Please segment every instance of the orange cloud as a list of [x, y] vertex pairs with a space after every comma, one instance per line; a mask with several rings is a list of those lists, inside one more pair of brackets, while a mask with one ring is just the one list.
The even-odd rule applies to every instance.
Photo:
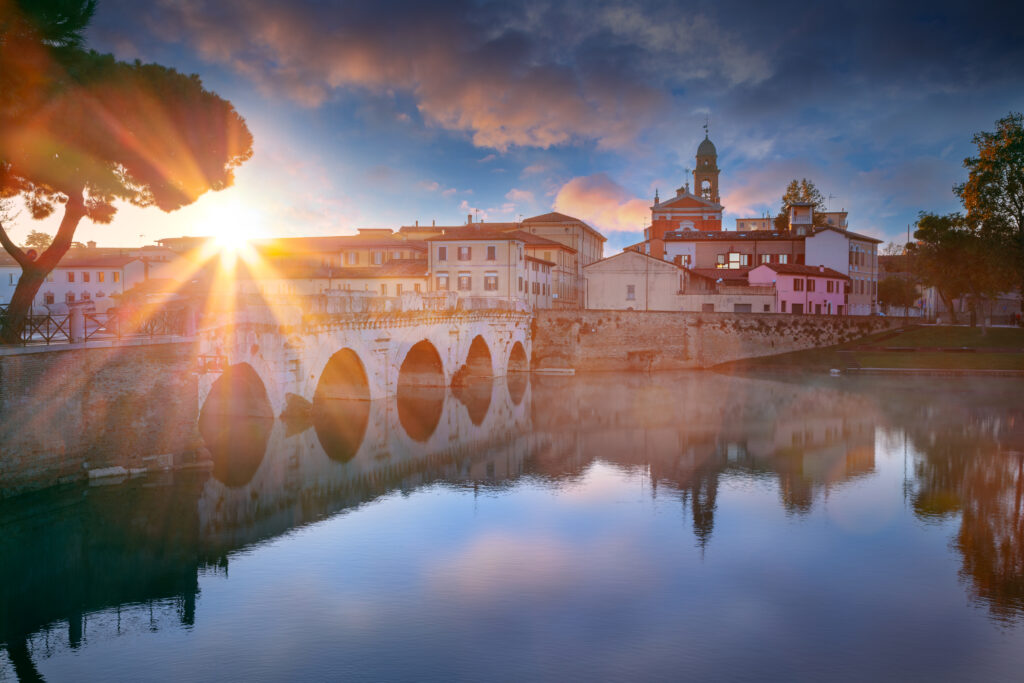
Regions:
[[635, 197], [602, 172], [594, 175], [574, 178], [561, 187], [556, 196], [553, 207], [556, 211], [579, 218], [604, 232], [622, 231], [627, 232], [641, 232], [650, 217], [650, 207], [647, 201]]

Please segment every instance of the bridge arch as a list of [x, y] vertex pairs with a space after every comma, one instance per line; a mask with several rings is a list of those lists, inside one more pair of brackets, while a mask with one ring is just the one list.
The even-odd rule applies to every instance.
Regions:
[[397, 401], [399, 421], [409, 437], [418, 442], [426, 442], [432, 436], [440, 421], [444, 409], [446, 381], [442, 359], [435, 346], [429, 340], [422, 340], [413, 345], [406, 354], [399, 369], [397, 387]]
[[328, 360], [321, 373], [314, 394], [314, 401], [332, 399], [369, 400], [370, 396], [369, 382], [365, 367], [357, 352], [351, 348], [345, 347], [333, 354]]
[[519, 341], [515, 341], [510, 352], [507, 367], [507, 373], [509, 374], [525, 372], [529, 372], [529, 361], [523, 344]]
[[482, 335], [478, 334], [472, 339], [464, 364], [466, 375], [469, 377], [490, 377], [494, 376], [494, 365], [490, 348]]
[[313, 398], [312, 421], [319, 443], [329, 458], [342, 463], [350, 461], [358, 452], [365, 436], [371, 409], [369, 380], [364, 366], [357, 352], [347, 346], [333, 354], [328, 360], [320, 376]]

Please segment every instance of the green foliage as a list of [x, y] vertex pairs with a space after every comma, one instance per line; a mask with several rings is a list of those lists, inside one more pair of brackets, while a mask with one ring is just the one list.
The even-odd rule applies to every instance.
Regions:
[[32, 230], [25, 239], [23, 247], [27, 248], [31, 248], [41, 252], [49, 247], [53, 239], [48, 233]]
[[878, 300], [883, 305], [905, 309], [913, 304], [918, 297], [914, 282], [904, 277], [889, 276], [879, 281], [878, 288]]
[[973, 140], [979, 155], [963, 160], [969, 172], [968, 180], [954, 189], [964, 205], [968, 219], [978, 224], [979, 229], [986, 238], [1001, 243], [1015, 255], [1018, 282], [1024, 282], [1024, 115], [1012, 112], [996, 122], [995, 132], [982, 131], [974, 135]]
[[958, 213], [940, 216], [921, 212], [915, 236], [917, 243], [907, 246], [913, 258], [914, 272], [924, 283], [935, 287], [949, 311], [953, 311], [953, 299], [970, 296], [974, 307], [986, 299], [1012, 288], [1016, 276], [1013, 264], [1013, 256], [997, 241], [991, 239], [977, 226]]
[[0, 35], [4, 38], [11, 34], [17, 34], [28, 37], [55, 48], [78, 47], [82, 44], [83, 38], [82, 33], [93, 16], [96, 6], [96, 0], [15, 0], [17, 1], [0, 3]]
[[818, 227], [823, 227], [828, 224], [825, 216], [826, 208], [823, 196], [811, 180], [804, 178], [799, 180], [793, 179], [787, 186], [781, 200], [780, 210], [774, 221], [776, 230], [787, 230], [789, 210], [794, 203], [803, 203], [808, 202], [814, 204], [813, 224]]

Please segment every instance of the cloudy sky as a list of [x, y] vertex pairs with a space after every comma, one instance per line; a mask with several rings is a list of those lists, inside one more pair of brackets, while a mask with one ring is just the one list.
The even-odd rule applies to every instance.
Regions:
[[[161, 237], [210, 233], [222, 221], [243, 221], [254, 234], [344, 234], [361, 227], [397, 227], [418, 220], [457, 225], [471, 212], [491, 222], [555, 210], [585, 219], [607, 235], [609, 253], [639, 239], [655, 189], [668, 196], [685, 181], [707, 116], [719, 152], [720, 186], [728, 229], [737, 217], [777, 210], [783, 187], [793, 177], [809, 177], [830, 199], [831, 208], [847, 208], [852, 230], [896, 240], [920, 210], [949, 211], [958, 208], [949, 188], [964, 177], [961, 161], [972, 151], [971, 136], [1011, 110], [1024, 110], [1024, 4], [1007, 2], [633, 2], [557, 0], [506, 2], [387, 0], [336, 3], [313, 0], [101, 0], [87, 42], [122, 58], [156, 62], [201, 75], [205, 85], [232, 101], [255, 133], [255, 157], [240, 170], [235, 188], [208, 195], [174, 215], [126, 207], [109, 227], [83, 223], [78, 236], [105, 245], [146, 243]], [[14, 237], [40, 226], [22, 218]]]

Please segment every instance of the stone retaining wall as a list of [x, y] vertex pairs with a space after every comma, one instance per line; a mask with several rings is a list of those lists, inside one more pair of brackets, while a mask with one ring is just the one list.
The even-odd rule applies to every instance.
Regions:
[[886, 317], [852, 317], [750, 313], [697, 313], [589, 310], [583, 311], [539, 311], [535, 322], [532, 368], [573, 368], [579, 371], [662, 370], [707, 368], [724, 362], [838, 344], [883, 330], [903, 326], [903, 319]]
[[199, 443], [197, 427], [197, 383], [193, 343], [173, 343], [114, 347], [65, 349], [44, 348], [0, 357], [0, 498], [46, 485], [83, 478], [92, 470], [114, 467], [159, 469], [180, 465], [193, 458]]

